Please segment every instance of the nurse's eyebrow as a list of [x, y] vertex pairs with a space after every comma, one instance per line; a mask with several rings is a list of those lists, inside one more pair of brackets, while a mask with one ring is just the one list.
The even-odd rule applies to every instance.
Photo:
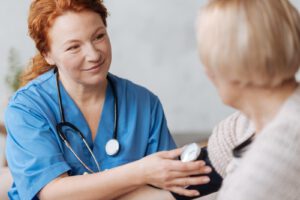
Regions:
[[81, 41], [76, 39], [72, 39], [70, 40], [66, 40], [68, 41], [64, 42], [62, 46], [64, 46], [68, 44], [75, 43], [73, 42], [77, 42]]
[[96, 35], [99, 31], [104, 30], [106, 30], [106, 28], [102, 26], [98, 26], [100, 27], [96, 28], [92, 36]]
[[[106, 30], [106, 27], [100, 26], [99, 27], [95, 29], [94, 34], [93, 32], [92, 37], [94, 37], [98, 32], [102, 30]], [[69, 39], [71, 40], [66, 40], [68, 41], [64, 42], [62, 46], [64, 46], [68, 44], [75, 43], [73, 42], [78, 42], [81, 40], [75, 39]]]

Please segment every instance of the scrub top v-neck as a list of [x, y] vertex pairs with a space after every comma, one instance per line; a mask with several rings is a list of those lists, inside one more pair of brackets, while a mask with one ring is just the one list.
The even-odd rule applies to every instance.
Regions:
[[[10, 199], [20, 199], [21, 196], [25, 199], [37, 199], [36, 194], [48, 183], [60, 175], [66, 172], [70, 175], [82, 175], [86, 170], [70, 151], [63, 143], [56, 132], [56, 124], [61, 121], [59, 111], [55, 79], [55, 75], [52, 70], [32, 81], [24, 87], [17, 91], [10, 101], [5, 113], [5, 122], [8, 134], [6, 148], [6, 154], [10, 168], [12, 172], [14, 183], [9, 193]], [[105, 152], [105, 146], [108, 140], [113, 137], [114, 121], [114, 100], [111, 87], [109, 84], [106, 90], [106, 96], [103, 106], [101, 119], [99, 123], [94, 141], [92, 139], [91, 132], [83, 115], [65, 89], [61, 83], [60, 86], [66, 121], [73, 123], [84, 135], [88, 144], [100, 165], [101, 170], [105, 170], [131, 162], [158, 151], [167, 150], [175, 148], [176, 146], [169, 132], [161, 103], [155, 95], [146, 89], [127, 80], [118, 77], [112, 74], [109, 74], [115, 85], [119, 108], [119, 117], [118, 140], [121, 146], [120, 150], [116, 156], [108, 156]], [[76, 152], [85, 163], [94, 170], [97, 171], [96, 165], [88, 150], [78, 136], [72, 133], [67, 133], [68, 140]]]

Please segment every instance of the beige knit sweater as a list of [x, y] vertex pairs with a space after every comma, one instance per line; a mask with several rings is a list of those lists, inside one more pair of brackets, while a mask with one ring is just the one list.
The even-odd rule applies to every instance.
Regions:
[[241, 158], [233, 158], [232, 153], [232, 149], [236, 146], [249, 138], [255, 132], [254, 127], [245, 116], [240, 113], [235, 113], [220, 123], [214, 130], [212, 135], [209, 140], [208, 147], [209, 156], [217, 171], [225, 178], [221, 189], [218, 195], [218, 200], [300, 200], [300, 87], [298, 87], [295, 92], [283, 105], [275, 118], [259, 133]]

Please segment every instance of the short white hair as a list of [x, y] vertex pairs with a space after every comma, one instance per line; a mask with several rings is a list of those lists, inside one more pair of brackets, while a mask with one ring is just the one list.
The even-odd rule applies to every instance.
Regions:
[[200, 11], [197, 23], [197, 38], [200, 57], [205, 67], [217, 73], [221, 73], [225, 78], [245, 84], [276, 86], [286, 80], [294, 78], [300, 64], [300, 19], [298, 11], [290, 4], [288, 0], [210, 0]]

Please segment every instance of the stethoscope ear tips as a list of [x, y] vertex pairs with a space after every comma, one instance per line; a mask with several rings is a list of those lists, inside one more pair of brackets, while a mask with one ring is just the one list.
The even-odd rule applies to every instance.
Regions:
[[106, 144], [105, 148], [107, 155], [112, 156], [116, 155], [119, 152], [120, 146], [119, 142], [115, 139], [110, 139]]

